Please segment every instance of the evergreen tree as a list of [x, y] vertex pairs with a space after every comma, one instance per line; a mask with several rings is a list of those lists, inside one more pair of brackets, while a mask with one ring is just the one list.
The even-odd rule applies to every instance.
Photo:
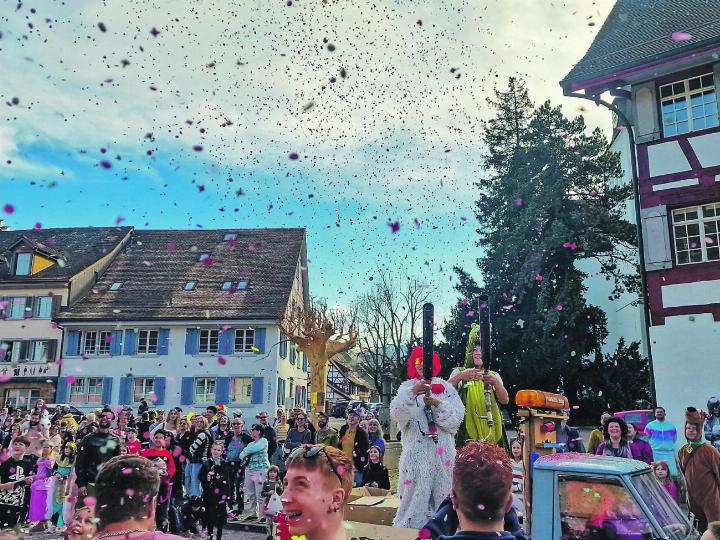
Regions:
[[[563, 392], [573, 404], [578, 403], [582, 389], [579, 381], [584, 377], [584, 359], [596, 357], [606, 336], [605, 314], [599, 308], [586, 304], [583, 281], [586, 275], [576, 267], [576, 260], [592, 257], [600, 261], [607, 277], [614, 280], [616, 294], [636, 287], [636, 279], [619, 271], [618, 264], [635, 241], [635, 228], [623, 218], [624, 203], [631, 193], [631, 186], [612, 186], [610, 180], [621, 175], [619, 156], [609, 151], [609, 142], [598, 129], [587, 135], [583, 117], [566, 118], [560, 109], [547, 102], [534, 109], [523, 82], [511, 78], [506, 92], [496, 91], [495, 100], [489, 100], [497, 115], [484, 126], [485, 155], [482, 160], [489, 176], [477, 184], [479, 196], [476, 202], [479, 243], [485, 250], [477, 262], [484, 281], [483, 288], [491, 298], [495, 360], [491, 367], [500, 371], [511, 395], [521, 387]], [[468, 324], [477, 318], [467, 316], [476, 310], [472, 298], [478, 287], [464, 271], [458, 271], [458, 290], [468, 302], [459, 303], [445, 329], [447, 347], [458, 351], [448, 356], [456, 361], [462, 359]]]

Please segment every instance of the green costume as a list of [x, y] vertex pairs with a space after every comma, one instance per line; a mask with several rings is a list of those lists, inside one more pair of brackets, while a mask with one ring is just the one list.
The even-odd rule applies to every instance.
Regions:
[[[493, 427], [489, 426], [487, 420], [487, 411], [485, 397], [485, 386], [483, 380], [473, 381], [463, 381], [458, 383], [458, 392], [465, 407], [465, 416], [458, 430], [456, 437], [456, 447], [461, 448], [468, 439], [492, 442], [499, 445], [504, 442], [502, 417], [494, 392], [490, 394]], [[479, 340], [479, 325], [473, 323], [469, 333], [464, 366], [457, 370], [461, 372], [467, 369], [471, 369], [476, 367], [473, 361], [473, 352]], [[488, 373], [497, 376], [497, 372], [489, 371]]]

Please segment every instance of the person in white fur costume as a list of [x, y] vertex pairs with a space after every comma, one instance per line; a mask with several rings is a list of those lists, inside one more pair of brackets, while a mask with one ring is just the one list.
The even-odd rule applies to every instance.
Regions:
[[[452, 474], [456, 452], [454, 437], [464, 417], [465, 409], [457, 391], [451, 384], [437, 377], [440, 371], [440, 359], [436, 352], [433, 356], [433, 378], [430, 384], [423, 380], [423, 347], [415, 347], [408, 361], [408, 380], [402, 383], [390, 406], [390, 415], [401, 431], [402, 452], [399, 463], [398, 492], [400, 503], [392, 526], [418, 529], [424, 526], [430, 516], [450, 493], [452, 484]], [[426, 404], [432, 405], [438, 437], [437, 445], [428, 435], [429, 430], [424, 408]], [[424, 395], [428, 387], [432, 390], [429, 396]]]

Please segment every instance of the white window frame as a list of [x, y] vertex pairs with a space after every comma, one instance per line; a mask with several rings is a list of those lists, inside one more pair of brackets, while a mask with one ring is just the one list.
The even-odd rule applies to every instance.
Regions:
[[103, 387], [104, 379], [101, 377], [86, 377], [77, 379], [70, 385], [69, 394], [69, 402], [72, 404], [102, 404]]
[[183, 288], [184, 291], [193, 291], [195, 290], [197, 285], [197, 281], [191, 280], [186, 282]]
[[193, 392], [194, 404], [215, 403], [217, 391], [217, 379], [213, 377], [199, 377], [194, 379]]
[[233, 344], [235, 354], [244, 353], [252, 353], [255, 345], [255, 330], [250, 328], [239, 328], [235, 330], [235, 334]]
[[[41, 398], [40, 397], [40, 389], [34, 388], [17, 388], [13, 389], [7, 389], [4, 394], [3, 399], [3, 407], [11, 406], [15, 408], [24, 408], [29, 409], [32, 403]], [[20, 400], [24, 397], [24, 401]]]
[[231, 290], [234, 286], [234, 285], [233, 281], [226, 281], [228, 280], [221, 282], [220, 290], [227, 291]]
[[76, 378], [70, 385], [68, 392], [68, 399], [70, 404], [86, 403], [87, 395], [87, 378]]
[[[711, 72], [658, 86], [658, 92], [660, 103], [660, 113], [664, 136], [669, 137], [709, 128], [716, 127], [720, 124], [718, 117], [717, 99], [713, 73]], [[699, 87], [691, 90], [690, 85], [699, 79]], [[703, 79], [709, 78], [711, 85], [703, 84]], [[683, 123], [687, 124], [687, 128], [677, 129]], [[702, 115], [693, 115], [697, 111], [702, 111]], [[673, 122], [665, 122], [672, 115]], [[665, 108], [666, 105], [672, 105], [672, 108]], [[678, 107], [678, 103], [685, 104]], [[682, 88], [676, 87], [682, 84]]]
[[143, 399], [149, 400], [154, 393], [155, 377], [140, 377], [133, 380], [133, 402], [138, 403]]
[[231, 378], [230, 398], [230, 402], [234, 404], [244, 404], [248, 405], [252, 403], [252, 396], [253, 378], [250, 376], [237, 376]]
[[[720, 260], [720, 202], [681, 208], [672, 210], [671, 217], [671, 222], [676, 265], [682, 265], [695, 264]], [[688, 227], [698, 226], [698, 235], [689, 236]], [[680, 227], [686, 231], [686, 236], [678, 237], [677, 232]], [[700, 252], [701, 260], [691, 260], [693, 253]], [[688, 219], [684, 216], [691, 212], [695, 212], [698, 217]], [[693, 243], [688, 239], [697, 237], [699, 245], [692, 247]], [[688, 260], [682, 263], [680, 257], [681, 253], [687, 254]]]
[[[146, 329], [144, 330], [139, 330], [138, 332], [137, 355], [156, 355], [158, 350], [159, 340], [159, 330]], [[152, 346], [152, 338], [154, 335], [154, 349]]]
[[[87, 377], [87, 386], [86, 403], [102, 404], [103, 386], [103, 377]], [[91, 390], [95, 390], [92, 393]]]
[[199, 331], [198, 336], [199, 341], [198, 348], [198, 352], [201, 354], [217, 354], [219, 351], [219, 339], [220, 331], [218, 330], [206, 329]]
[[[46, 363], [53, 360], [49, 358], [50, 346], [50, 342], [47, 340], [31, 340], [29, 347], [29, 355], [28, 362], [37, 363]], [[38, 352], [45, 353], [38, 358], [37, 356]]]
[[[52, 308], [53, 296], [39, 296], [34, 298], [33, 307], [33, 317], [40, 319], [50, 319], [52, 316]], [[40, 311], [44, 308], [44, 312]]]
[[[80, 355], [105, 356], [110, 355], [111, 342], [105, 342], [105, 336], [112, 336], [112, 330], [88, 330], [81, 333]], [[94, 346], [88, 349], [87, 344], [89, 335], [93, 334]]]
[[[15, 259], [14, 272], [13, 272], [15, 276], [28, 276], [32, 275], [33, 253], [25, 252], [16, 253]], [[20, 261], [20, 257], [23, 257], [28, 255], [29, 259], [27, 266], [27, 273], [18, 273], [18, 269]]]
[[223, 237], [223, 241], [226, 241], [237, 240], [237, 233], [225, 233]]

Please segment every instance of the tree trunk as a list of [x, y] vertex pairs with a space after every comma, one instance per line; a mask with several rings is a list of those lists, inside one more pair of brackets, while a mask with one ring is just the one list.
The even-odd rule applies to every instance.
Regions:
[[311, 372], [311, 385], [312, 393], [318, 397], [312, 405], [311, 414], [311, 420], [315, 426], [318, 412], [325, 412], [325, 408], [329, 362], [327, 355], [323, 352], [320, 353], [307, 354]]

